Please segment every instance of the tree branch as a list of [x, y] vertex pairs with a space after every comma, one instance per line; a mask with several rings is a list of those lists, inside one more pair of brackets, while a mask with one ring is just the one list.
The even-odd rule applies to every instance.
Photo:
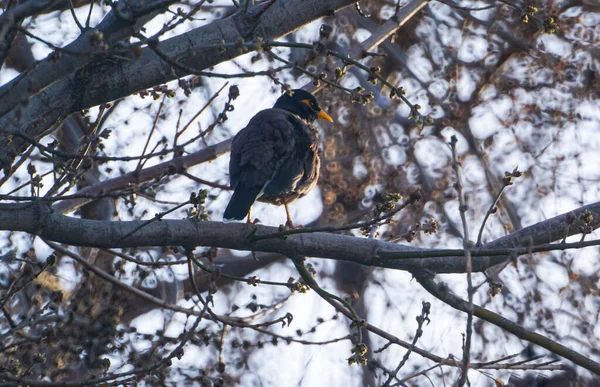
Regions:
[[[425, 270], [437, 273], [464, 273], [465, 267], [464, 251], [456, 250], [422, 249], [378, 240], [326, 233], [300, 234], [281, 238], [266, 239], [253, 242], [251, 237], [276, 233], [277, 228], [243, 223], [226, 224], [212, 221], [178, 220], [162, 220], [148, 224], [129, 237], [123, 238], [144, 223], [144, 221], [103, 221], [79, 219], [62, 215], [53, 210], [49, 203], [40, 200], [35, 202], [14, 204], [0, 204], [0, 230], [22, 231], [41, 236], [46, 239], [75, 246], [83, 246], [107, 248], [149, 246], [209, 246], [278, 253], [288, 256], [301, 255], [353, 262], [363, 265], [410, 271], [416, 274]], [[600, 223], [600, 201], [536, 224], [472, 250], [473, 272], [479, 272], [505, 261], [512, 256], [555, 248], [559, 249], [574, 248], [597, 244], [597, 241], [572, 244], [545, 245], [537, 249], [536, 244], [561, 240], [566, 235], [580, 234], [579, 227], [570, 226], [567, 230], [567, 218], [578, 217], [585, 211], [593, 215], [593, 221], [588, 227], [597, 228]]]
[[[513, 334], [519, 338], [538, 345], [545, 348], [551, 352], [571, 361], [580, 366], [596, 374], [600, 374], [600, 364], [585, 356], [546, 337], [531, 331], [493, 312], [473, 304], [473, 314], [478, 317], [495, 325]], [[419, 283], [429, 292], [437, 298], [454, 308], [466, 313], [469, 309], [469, 303], [451, 293], [445, 288], [435, 283], [432, 277], [416, 276]]]

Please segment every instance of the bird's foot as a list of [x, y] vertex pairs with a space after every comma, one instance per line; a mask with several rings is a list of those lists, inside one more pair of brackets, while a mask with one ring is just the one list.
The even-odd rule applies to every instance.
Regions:
[[246, 218], [246, 223], [249, 224], [256, 224], [260, 222], [259, 218], [254, 218], [254, 220], [252, 220], [251, 213], [249, 212], [247, 217]]

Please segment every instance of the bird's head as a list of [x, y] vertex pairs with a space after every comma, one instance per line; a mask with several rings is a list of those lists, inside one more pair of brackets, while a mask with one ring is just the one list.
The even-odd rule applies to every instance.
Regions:
[[319, 107], [317, 100], [311, 93], [301, 89], [295, 89], [288, 93], [284, 93], [275, 103], [274, 108], [284, 109], [293, 113], [310, 123], [314, 122], [318, 118], [333, 122], [333, 119]]

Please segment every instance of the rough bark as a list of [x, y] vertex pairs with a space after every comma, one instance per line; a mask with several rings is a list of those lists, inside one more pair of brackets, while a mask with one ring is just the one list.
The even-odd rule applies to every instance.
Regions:
[[[466, 270], [464, 255], [444, 256], [443, 250], [424, 249], [376, 240], [329, 233], [307, 233], [257, 240], [251, 239], [279, 232], [277, 228], [250, 224], [227, 224], [211, 221], [177, 220], [135, 221], [103, 221], [79, 219], [65, 216], [53, 211], [49, 204], [39, 201], [25, 204], [0, 204], [0, 230], [24, 231], [57, 242], [78, 246], [109, 248], [149, 246], [209, 246], [243, 250], [250, 250], [282, 254], [288, 256], [309, 256], [353, 262], [363, 265], [418, 272], [425, 270], [437, 273], [462, 273]], [[577, 221], [569, 227], [569, 219], [577, 219], [586, 210], [593, 215], [593, 221], [589, 226], [596, 228], [600, 223], [600, 201], [522, 229], [482, 246], [488, 249], [528, 248], [532, 246], [553, 242], [581, 232]], [[479, 272], [506, 261], [511, 254], [502, 254], [491, 256], [477, 256], [477, 249], [473, 249], [473, 272]]]

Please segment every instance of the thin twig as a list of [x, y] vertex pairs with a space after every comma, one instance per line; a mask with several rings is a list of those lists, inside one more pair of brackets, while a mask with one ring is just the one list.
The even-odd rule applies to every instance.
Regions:
[[90, 5], [87, 18], [86, 21], [86, 28], [89, 28], [90, 26], [92, 13], [95, 1], [90, 1]]
[[362, 332], [363, 326], [365, 322], [359, 317], [354, 309], [347, 301], [321, 288], [314, 279], [304, 264], [303, 258], [291, 258], [302, 279], [312, 289], [322, 298], [330, 303], [333, 301], [341, 304], [350, 315], [352, 322], [351, 327], [355, 328], [357, 332], [357, 337], [356, 344], [351, 351], [353, 353], [348, 360], [349, 365], [356, 364], [361, 364], [366, 365], [367, 361], [365, 355], [368, 349], [363, 343]]
[[[431, 304], [428, 302], [422, 302], [422, 310], [420, 316], [417, 317], [418, 326], [415, 335], [411, 344], [411, 348], [409, 348], [398, 365], [394, 371], [390, 373], [386, 381], [382, 386], [389, 386], [400, 370], [406, 363], [410, 355], [418, 340], [423, 334], [423, 325], [425, 322], [430, 323], [429, 314], [430, 314]], [[404, 382], [398, 381], [402, 384]]]
[[459, 204], [459, 210], [463, 228], [463, 241], [464, 253], [466, 261], [466, 266], [468, 303], [467, 318], [466, 337], [463, 346], [463, 350], [462, 373], [457, 383], [459, 387], [464, 386], [468, 379], [468, 372], [470, 360], [470, 353], [472, 333], [473, 309], [473, 294], [474, 290], [472, 284], [472, 271], [471, 248], [471, 243], [469, 239], [469, 230], [466, 217], [467, 207], [464, 196], [462, 182], [462, 176], [456, 145], [458, 141], [456, 136], [452, 135], [450, 145], [452, 153], [452, 166], [456, 175], [456, 179], [455, 188], [457, 192]]
[[151, 219], [144, 222], [133, 230], [122, 237], [122, 240], [126, 239], [144, 227], [156, 221], [157, 221], [161, 220], [164, 216], [177, 210], [186, 205], [190, 204], [192, 202], [189, 200], [187, 201], [182, 203], [166, 211], [159, 213], [155, 214], [155, 216]]
[[[150, 141], [156, 129], [158, 121], [160, 117], [162, 110], [164, 106], [167, 95], [163, 95], [163, 97], [160, 103], [158, 110], [155, 115], [152, 126], [148, 135], [147, 138], [146, 142], [143, 149], [141, 153], [141, 156], [145, 154], [148, 147]], [[138, 172], [142, 169], [144, 164], [141, 162], [145, 159], [140, 158], [137, 167], [134, 169]]]
[[220, 184], [202, 179], [192, 175], [187, 172], [183, 172], [179, 174], [183, 176], [184, 176], [200, 184], [206, 185], [215, 188], [217, 188], [228, 191], [232, 189], [229, 186]]
[[473, 7], [475, 8], [465, 7], [459, 6], [452, 2], [453, 1], [443, 0], [435, 0], [446, 5], [453, 8], [460, 10], [469, 12], [480, 11], [488, 10], [496, 7], [496, 5], [495, 4], [487, 6], [481, 7]]
[[496, 206], [503, 192], [507, 185], [503, 185], [502, 187], [495, 197], [488, 210], [486, 213], [479, 231], [477, 241], [475, 246], [479, 247], [480, 246], [482, 245], [482, 236], [485, 226], [486, 223], [489, 217], [494, 213], [495, 213]]
[[173, 149], [177, 149], [177, 141], [180, 136], [187, 130], [196, 119], [198, 117], [206, 110], [224, 89], [228, 85], [227, 81], [218, 91], [214, 93], [211, 97], [203, 106], [188, 122], [180, 131], [176, 131], [176, 133], [174, 138], [174, 142]]
[[343, 231], [361, 228], [367, 228], [379, 223], [384, 222], [391, 218], [409, 205], [413, 204], [421, 199], [420, 191], [416, 191], [409, 196], [404, 203], [397, 205], [394, 209], [368, 221], [357, 222], [352, 224], [340, 226], [329, 226], [305, 228], [301, 228], [286, 230], [280, 232], [257, 236], [253, 236], [250, 240], [254, 242], [267, 239], [282, 238], [290, 235], [323, 232], [332, 232]]
[[74, 7], [73, 0], [69, 0], [69, 8], [73, 18], [76, 24], [82, 33], [85, 29], [84, 26], [80, 23], [75, 13]]

